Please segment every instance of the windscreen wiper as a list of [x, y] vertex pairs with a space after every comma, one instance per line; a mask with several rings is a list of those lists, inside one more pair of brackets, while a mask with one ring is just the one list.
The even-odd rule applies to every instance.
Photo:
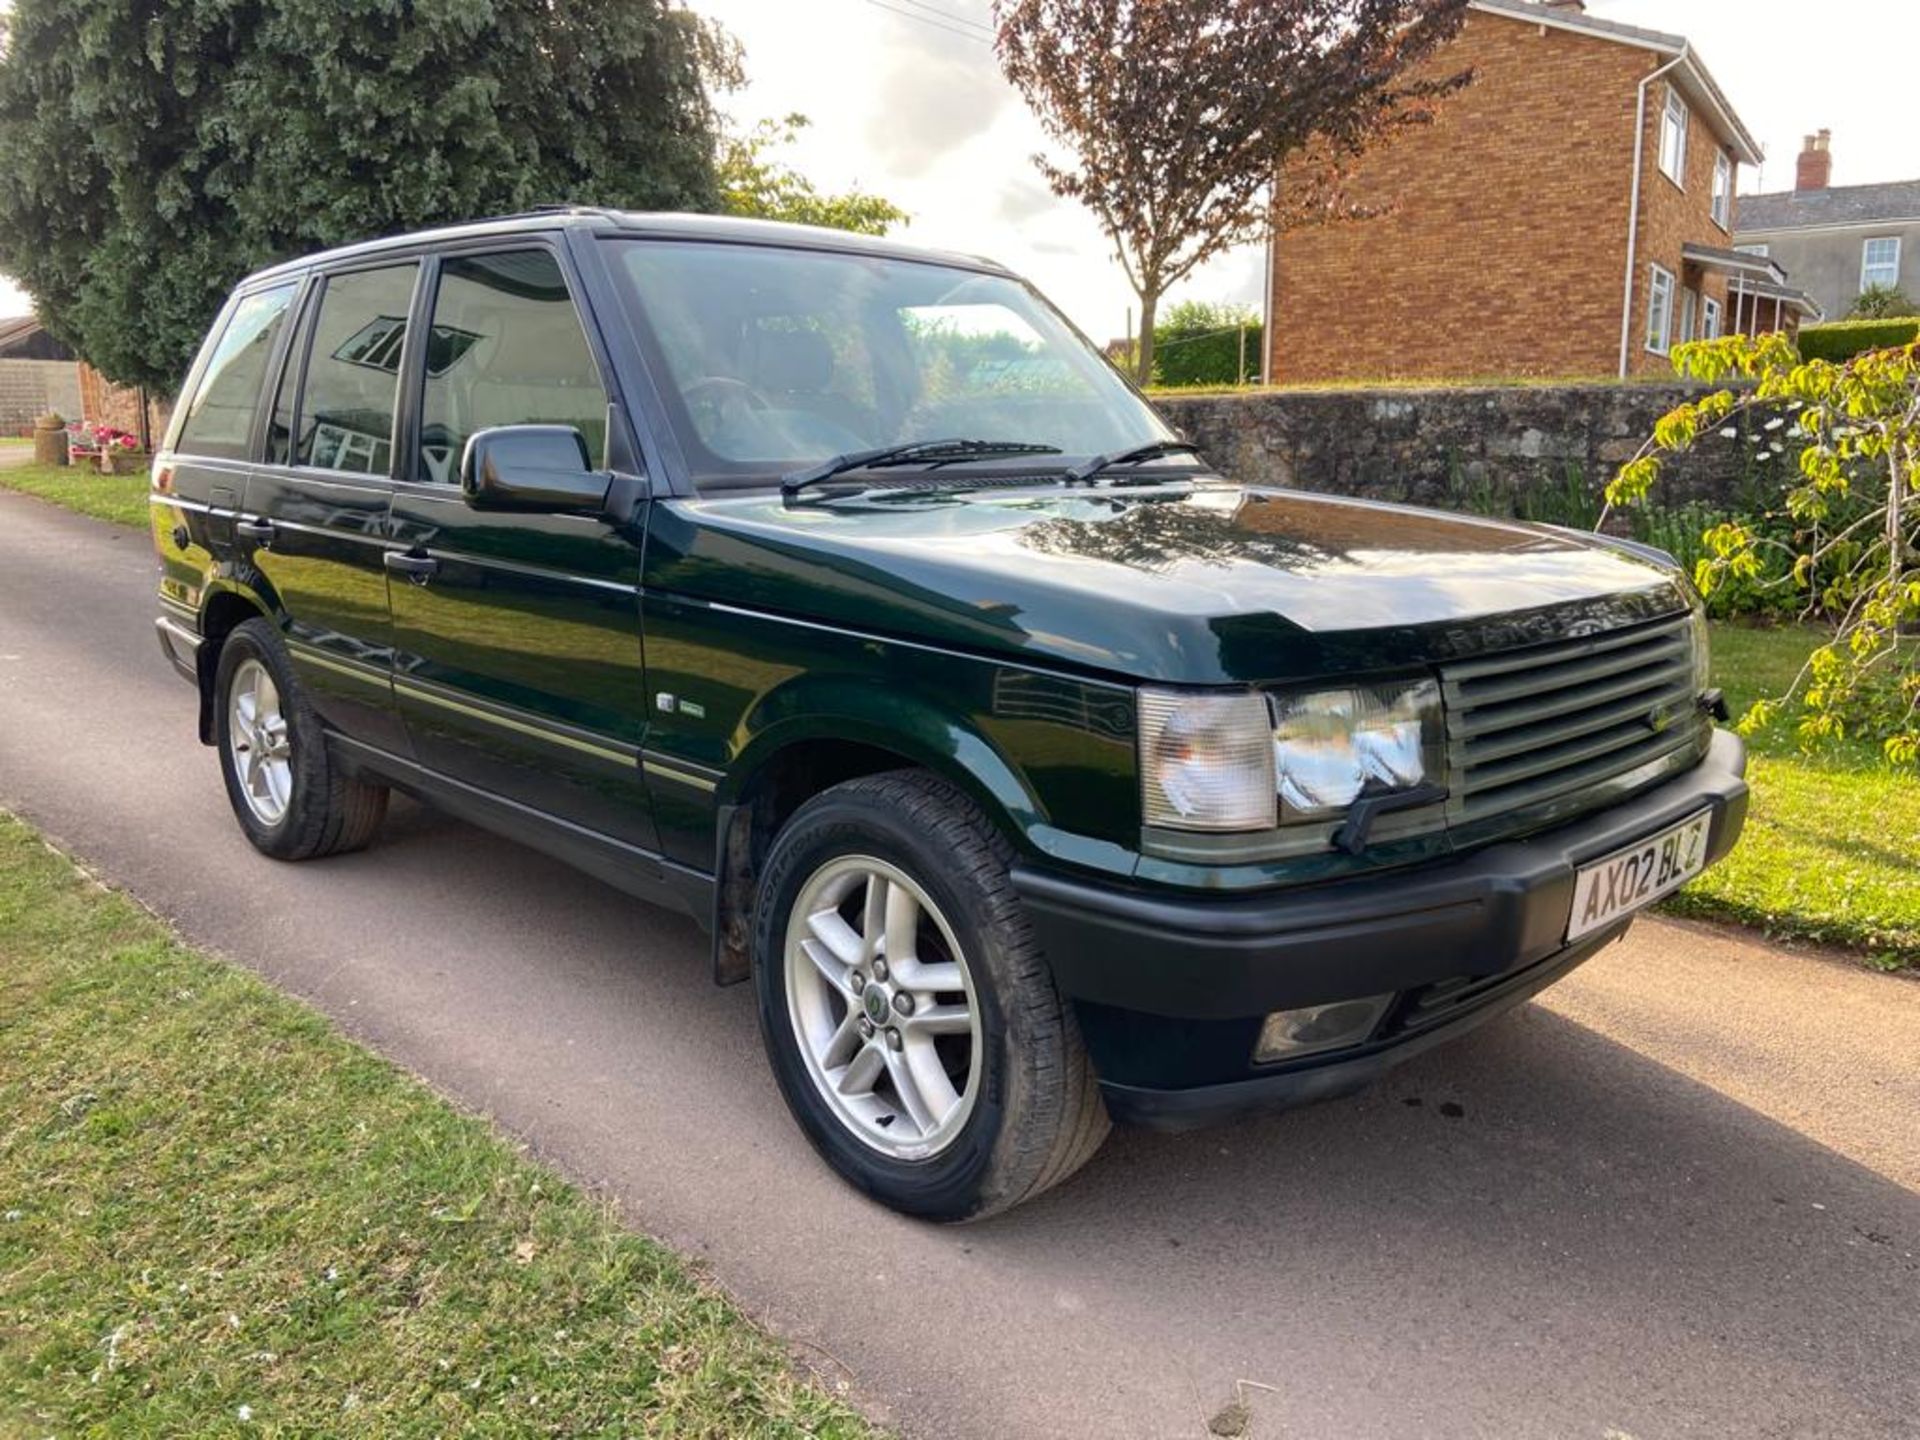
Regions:
[[1122, 450], [1096, 456], [1081, 464], [1065, 471], [1062, 478], [1068, 483], [1080, 483], [1090, 481], [1107, 470], [1136, 464], [1174, 454], [1200, 454], [1200, 446], [1184, 441], [1160, 440]]
[[1058, 446], [1026, 442], [952, 438], [913, 442], [841, 454], [813, 466], [786, 474], [781, 481], [782, 492], [790, 496], [806, 487], [854, 470], [920, 463], [934, 465], [1008, 456], [1060, 454]]

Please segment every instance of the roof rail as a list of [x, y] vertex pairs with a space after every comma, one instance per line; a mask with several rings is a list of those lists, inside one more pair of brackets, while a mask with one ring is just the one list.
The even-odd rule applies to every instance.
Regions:
[[624, 213], [614, 208], [566, 202], [554, 202], [533, 205], [520, 210], [457, 220], [449, 220], [427, 228], [438, 229], [475, 225], [482, 225], [544, 216], [569, 215], [595, 216], [600, 218], [618, 221]]
[[617, 219], [623, 212], [611, 207], [570, 202], [551, 202], [531, 206], [524, 214], [553, 214], [557, 213], [594, 215], [602, 218]]

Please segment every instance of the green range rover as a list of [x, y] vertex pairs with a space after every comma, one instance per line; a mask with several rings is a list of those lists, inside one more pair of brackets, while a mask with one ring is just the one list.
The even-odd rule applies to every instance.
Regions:
[[237, 822], [266, 856], [305, 860], [368, 844], [394, 788], [514, 837], [710, 926], [715, 980], [754, 983], [771, 1071], [812, 1144], [850, 1182], [899, 1210], [952, 1221], [1000, 1211], [1071, 1175], [1117, 1121], [1174, 1127], [1345, 1092], [1550, 984], [1735, 843], [1746, 809], [1741, 743], [1715, 727], [1700, 603], [1666, 555], [1599, 537], [1248, 485], [1215, 473], [1034, 290], [995, 264], [815, 229], [573, 208], [376, 241], [263, 270], [236, 288], [198, 357], [153, 472], [161, 648], [199, 693], [199, 737], [216, 748]]

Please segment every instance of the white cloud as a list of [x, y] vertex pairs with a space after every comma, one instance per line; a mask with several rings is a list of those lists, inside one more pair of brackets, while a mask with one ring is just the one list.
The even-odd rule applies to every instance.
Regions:
[[1902, 111], [1911, 57], [1920, 46], [1920, 7], [1903, 0], [1826, 0], [1816, 8], [1799, 0], [1656, 0], [1589, 0], [1590, 15], [1686, 36], [1769, 158], [1758, 171], [1742, 167], [1743, 192], [1790, 189], [1803, 136], [1826, 127], [1833, 131], [1833, 184], [1848, 185], [1920, 178], [1920, 153]]
[[[1046, 137], [1017, 93], [1002, 77], [985, 36], [990, 0], [688, 0], [694, 8], [723, 22], [745, 45], [748, 86], [729, 106], [743, 122], [798, 109], [814, 121], [790, 157], [818, 183], [833, 188], [858, 182], [897, 202], [913, 216], [900, 237], [939, 248], [989, 255], [1029, 277], [1097, 340], [1121, 334], [1135, 300], [1108, 242], [1083, 207], [1052, 195], [1031, 159], [1047, 147]], [[1207, 267], [1174, 295], [1257, 302], [1261, 293], [1258, 256], [1241, 254]], [[982, 28], [956, 35], [933, 9]]]

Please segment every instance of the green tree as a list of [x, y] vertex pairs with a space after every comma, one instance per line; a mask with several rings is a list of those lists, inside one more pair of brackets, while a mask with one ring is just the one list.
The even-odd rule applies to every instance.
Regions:
[[790, 114], [779, 120], [763, 120], [750, 131], [724, 137], [716, 160], [722, 210], [731, 214], [841, 229], [871, 235], [882, 235], [908, 218], [906, 213], [886, 199], [857, 190], [835, 195], [822, 194], [812, 182], [769, 153], [793, 142], [799, 130], [811, 122], [802, 114]]
[[1154, 329], [1155, 382], [1164, 386], [1239, 385], [1259, 378], [1262, 332], [1259, 313], [1251, 306], [1184, 301], [1171, 307]]
[[[1608, 505], [1644, 503], [1660, 473], [1662, 456], [1687, 450], [1711, 432], [1735, 429], [1750, 412], [1759, 426], [1786, 431], [1799, 450], [1797, 467], [1780, 500], [1797, 527], [1789, 540], [1766, 536], [1741, 520], [1722, 522], [1702, 536], [1707, 554], [1696, 564], [1695, 583], [1705, 595], [1731, 580], [1799, 590], [1807, 610], [1839, 615], [1834, 640], [1816, 649], [1786, 694], [1754, 705], [1740, 723], [1749, 732], [1772, 722], [1790, 704], [1798, 704], [1798, 732], [1808, 744], [1867, 733], [1882, 741], [1889, 762], [1920, 764], [1920, 646], [1909, 635], [1920, 613], [1920, 344], [1860, 353], [1841, 362], [1801, 359], [1788, 337], [1772, 333], [1681, 345], [1673, 355], [1680, 375], [1710, 385], [1738, 383], [1671, 410], [1607, 488]], [[1768, 553], [1790, 559], [1776, 579], [1766, 579]]]
[[1863, 289], [1849, 312], [1849, 319], [1880, 319], [1912, 316], [1920, 313], [1914, 302], [1898, 286], [1887, 284], [1874, 284]]
[[0, 60], [0, 267], [21, 281], [48, 327], [116, 381], [174, 390], [211, 316], [236, 278], [277, 258], [394, 231], [566, 201], [634, 207], [714, 208], [716, 125], [708, 88], [737, 77], [737, 56], [722, 33], [668, 0], [30, 0], [14, 0]]

